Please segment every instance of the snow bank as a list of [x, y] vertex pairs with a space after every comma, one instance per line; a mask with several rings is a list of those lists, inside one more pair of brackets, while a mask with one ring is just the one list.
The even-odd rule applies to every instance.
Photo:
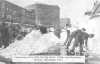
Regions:
[[65, 29], [64, 31], [62, 28], [62, 31], [60, 35], [61, 36], [60, 40], [60, 44], [61, 42], [62, 44], [66, 41], [67, 37], [67, 33]]
[[47, 51], [46, 50], [52, 46], [57, 45], [55, 44], [59, 43], [59, 39], [55, 36], [53, 32], [51, 32], [49, 33], [44, 35], [37, 41], [36, 42], [34, 45], [33, 49], [35, 50], [31, 53], [39, 53]]
[[10, 58], [14, 56], [19, 56], [23, 55], [21, 56], [25, 55], [25, 56], [30, 54], [33, 53], [39, 53], [43, 52], [50, 47], [56, 45], [57, 42], [58, 44], [59, 40], [54, 34], [54, 33], [51, 32], [47, 34], [42, 35], [39, 31], [32, 31], [31, 33], [26, 36], [23, 40], [19, 41], [17, 41], [13, 43], [8, 47], [5, 49], [0, 51], [0, 55], [4, 56], [5, 57]]
[[23, 40], [19, 41], [15, 41], [14, 43], [10, 44], [10, 46], [5, 49], [0, 51], [0, 55], [7, 57], [10, 57], [18, 55], [25, 55], [30, 54], [31, 50], [32, 51], [31, 47], [35, 42], [36, 41], [41, 37], [41, 33], [40, 32], [35, 30], [36, 31], [33, 31], [24, 38]]

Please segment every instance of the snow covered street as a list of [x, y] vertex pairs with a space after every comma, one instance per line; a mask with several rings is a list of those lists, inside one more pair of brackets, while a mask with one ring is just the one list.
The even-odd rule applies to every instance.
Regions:
[[43, 35], [44, 34], [41, 34], [38, 30], [34, 30], [26, 36], [23, 40], [19, 41], [15, 41], [14, 43], [10, 44], [11, 45], [7, 47], [7, 48], [0, 51], [0, 55], [10, 58], [9, 57], [15, 56], [19, 55], [17, 56], [22, 55], [28, 55], [32, 53], [40, 53], [46, 51], [47, 51], [47, 49], [51, 47], [56, 45], [58, 43], [62, 42], [63, 40], [58, 39], [54, 34], [53, 32], [48, 33]]

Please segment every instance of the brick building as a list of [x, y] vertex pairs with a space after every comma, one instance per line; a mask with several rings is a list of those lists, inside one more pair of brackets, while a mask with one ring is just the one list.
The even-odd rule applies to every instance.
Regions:
[[[32, 11], [26, 11], [28, 10], [24, 8], [12, 3], [5, 0], [0, 0], [0, 19], [4, 19], [7, 20], [7, 23], [10, 19], [11, 22], [17, 23], [30, 24], [34, 24], [34, 22], [35, 18], [31, 15], [35, 13]], [[24, 18], [27, 18], [27, 22], [24, 22]]]
[[40, 4], [40, 2], [38, 5], [38, 3], [31, 5], [30, 5], [25, 8], [24, 8], [12, 3], [5, 0], [0, 0], [0, 19], [4, 19], [8, 21], [10, 20], [12, 22], [16, 23], [29, 24], [34, 25], [34, 24], [38, 25], [41, 24], [46, 26], [51, 25], [55, 25], [53, 26], [58, 27], [60, 23], [59, 12], [59, 7], [55, 5]]
[[60, 11], [60, 8], [59, 7], [55, 5], [51, 5], [39, 3], [35, 3], [35, 4], [27, 6], [26, 9], [29, 10], [36, 12], [35, 13], [35, 23], [38, 24], [45, 25], [46, 26], [53, 25], [58, 27], [60, 23], [60, 13], [59, 15]]
[[1, 10], [1, 14], [2, 12], [1, 18], [7, 18], [5, 19], [9, 21], [10, 19], [11, 21], [17, 23], [15, 22], [20, 23], [21, 23], [21, 21], [23, 14], [24, 9], [18, 6], [7, 1], [5, 1], [2, 3]]
[[22, 21], [20, 21], [24, 24], [28, 24], [32, 25], [37, 24], [35, 23], [36, 19], [35, 11], [33, 10], [29, 10], [25, 9], [23, 14]]

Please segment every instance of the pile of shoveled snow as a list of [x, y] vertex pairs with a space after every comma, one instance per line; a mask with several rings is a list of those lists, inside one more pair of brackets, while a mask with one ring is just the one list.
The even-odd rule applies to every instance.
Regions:
[[33, 53], [38, 53], [42, 52], [52, 46], [59, 42], [59, 39], [54, 35], [55, 34], [51, 32], [47, 34], [42, 35], [39, 31], [35, 30], [33, 30], [30, 34], [26, 35], [26, 36], [23, 40], [19, 41], [17, 41], [13, 43], [8, 47], [5, 49], [0, 51], [0, 55], [4, 56], [5, 57], [10, 58], [14, 56], [20, 56], [23, 55], [21, 56], [25, 55], [25, 56], [30, 54]]
[[[38, 38], [38, 42], [37, 40], [36, 43], [34, 45], [33, 49], [37, 51], [35, 51], [31, 52], [36, 54], [37, 53], [45, 52], [45, 50], [46, 50], [52, 46], [53, 46], [60, 42], [60, 40], [55, 36], [53, 32], [50, 32], [50, 33], [43, 35], [42, 36], [39, 40]], [[32, 46], [31, 45], [31, 47], [32, 47]]]
[[34, 44], [36, 40], [37, 41], [41, 36], [41, 33], [38, 31], [35, 30], [33, 31], [24, 38], [23, 40], [19, 41], [15, 41], [14, 43], [10, 44], [10, 46], [5, 49], [0, 51], [0, 54], [6, 57], [9, 57], [17, 55], [21, 55], [24, 54], [22, 55], [29, 54], [31, 51], [30, 46]]

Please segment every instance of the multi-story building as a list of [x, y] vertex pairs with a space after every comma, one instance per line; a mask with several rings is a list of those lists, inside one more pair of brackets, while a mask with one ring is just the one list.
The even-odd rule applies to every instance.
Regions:
[[25, 9], [23, 14], [22, 21], [20, 21], [24, 24], [28, 24], [33, 25], [37, 23], [35, 23], [36, 19], [35, 12], [34, 10], [29, 10]]
[[46, 26], [53, 25], [58, 27], [58, 26], [60, 23], [60, 13], [59, 15], [60, 11], [60, 8], [58, 6], [54, 5], [50, 5], [46, 4], [36, 3], [37, 4], [30, 5], [25, 8], [28, 10], [30, 10], [35, 12], [35, 19], [36, 17], [35, 22], [37, 24], [41, 24]]
[[22, 16], [24, 9], [21, 7], [9, 2], [5, 0], [1, 0], [0, 4], [1, 2], [0, 9], [0, 16], [1, 20], [2, 18], [7, 20], [11, 20], [12, 22], [12, 19], [14, 23], [15, 22], [16, 24], [16, 22], [20, 23], [22, 18]]
[[[34, 14], [33, 11], [29, 11], [26, 9], [17, 5], [12, 3], [5, 0], [0, 0], [0, 19], [3, 19], [9, 21], [10, 19], [11, 22], [18, 23], [30, 24], [34, 24], [34, 19], [36, 18], [33, 18], [32, 14]], [[27, 20], [27, 22], [24, 22], [24, 18], [28, 19]]]
[[12, 3], [5, 0], [0, 0], [0, 19], [4, 19], [9, 20], [12, 22], [17, 23], [28, 24], [35, 25], [33, 24], [39, 25], [39, 24], [47, 26], [51, 25], [55, 25], [53, 26], [58, 27], [60, 23], [59, 12], [59, 7], [55, 5], [51, 5], [43, 4], [38, 3], [30, 5], [25, 8], [24, 8]]

